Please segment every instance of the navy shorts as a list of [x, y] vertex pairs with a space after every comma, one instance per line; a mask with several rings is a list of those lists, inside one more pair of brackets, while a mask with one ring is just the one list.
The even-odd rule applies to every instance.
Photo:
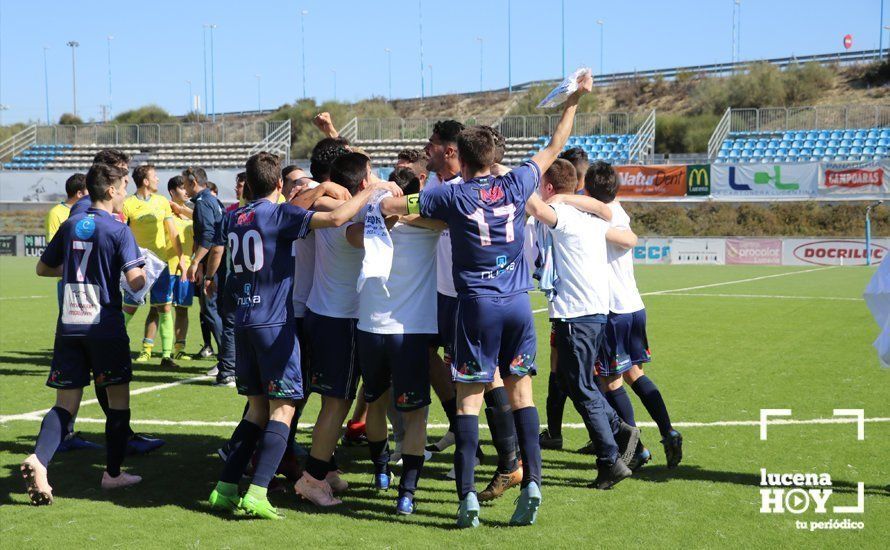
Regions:
[[645, 308], [636, 312], [620, 314], [616, 313], [610, 313], [605, 328], [605, 337], [601, 352], [596, 365], [598, 376], [612, 376], [621, 374], [629, 370], [632, 366], [650, 362], [651, 358], [646, 332], [646, 317]]
[[90, 385], [91, 373], [97, 387], [130, 383], [132, 376], [132, 366], [128, 338], [103, 339], [80, 337], [64, 337], [56, 336], [51, 364], [51, 370], [46, 385], [58, 389], [69, 389], [82, 388]]
[[436, 348], [441, 347], [445, 348], [446, 363], [450, 365], [449, 361], [453, 353], [453, 347], [457, 298], [446, 295], [441, 293], [437, 293], [437, 324], [438, 334], [434, 335], [430, 338], [431, 346]]
[[275, 326], [237, 329], [234, 334], [235, 352], [235, 371], [238, 394], [250, 396], [264, 395], [270, 399], [290, 399], [297, 400], [303, 398], [303, 385], [300, 367], [300, 352], [296, 336], [290, 325], [279, 325]]
[[[170, 274], [168, 266], [160, 274], [151, 288], [149, 292], [149, 301], [150, 305], [163, 305], [172, 303], [174, 294], [174, 284], [178, 277]], [[123, 300], [125, 305], [139, 306], [125, 294]]]
[[[294, 320], [295, 333], [299, 344], [300, 352], [300, 364], [303, 380], [310, 380], [311, 376], [310, 370], [309, 337], [306, 331], [304, 319], [303, 317], [295, 317]], [[304, 392], [304, 397], [306, 397], [309, 392]]]
[[377, 334], [359, 330], [357, 339], [365, 400], [370, 403], [376, 401], [392, 386], [393, 400], [396, 408], [401, 411], [413, 411], [431, 404], [430, 392], [428, 344], [432, 335], [424, 334]]
[[456, 318], [454, 353], [454, 361], [452, 365], [452, 376], [455, 382], [474, 383], [491, 383], [494, 379], [495, 369], [499, 369], [502, 379], [509, 375], [522, 376], [535, 374], [536, 340], [529, 293], [524, 292], [507, 296], [464, 297], [458, 299]]
[[604, 338], [606, 315], [592, 315], [569, 320], [556, 320], [553, 324], [553, 334], [557, 351], [557, 379], [561, 388], [565, 394], [572, 398], [573, 402], [585, 402], [599, 399], [599, 391], [596, 381], [595, 364], [599, 356]]
[[195, 283], [188, 281], [182, 281], [180, 277], [175, 276], [172, 277], [173, 283], [173, 305], [179, 307], [190, 307], [193, 303], [195, 288]]
[[357, 319], [328, 317], [307, 311], [304, 322], [309, 344], [309, 352], [312, 358], [310, 369], [311, 374], [310, 391], [325, 396], [350, 400], [355, 398], [360, 374], [356, 347]]

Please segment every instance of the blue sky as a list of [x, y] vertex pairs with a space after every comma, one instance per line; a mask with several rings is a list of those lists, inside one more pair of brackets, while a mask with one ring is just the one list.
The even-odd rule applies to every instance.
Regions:
[[[118, 112], [153, 102], [175, 114], [182, 114], [190, 104], [186, 80], [191, 80], [193, 93], [204, 96], [202, 23], [214, 23], [215, 95], [217, 113], [257, 108], [257, 74], [261, 74], [262, 108], [273, 108], [302, 96], [300, 10], [305, 8], [307, 95], [322, 100], [334, 98], [334, 69], [338, 99], [354, 100], [387, 93], [386, 47], [392, 50], [392, 96], [413, 97], [420, 94], [418, 2], [387, 0], [255, 0], [251, 2], [160, 0], [138, 4], [100, 0], [60, 1], [34, 0], [0, 0], [0, 102], [9, 108], [3, 113], [3, 123], [45, 120], [43, 46], [48, 46], [50, 118], [72, 110], [71, 52], [65, 42], [77, 40], [77, 108], [83, 119], [100, 118], [100, 105], [108, 103], [107, 35], [113, 35], [112, 50], [113, 111]], [[585, 64], [599, 71], [599, 18], [605, 21], [604, 47], [605, 71], [610, 72], [728, 61], [731, 56], [732, 0], [640, 0], [634, 1], [566, 0], [566, 64], [568, 71]], [[742, 0], [741, 59], [749, 59], [841, 51], [844, 34], [854, 35], [853, 50], [878, 48], [881, 0]], [[430, 86], [428, 65], [433, 65], [433, 93], [479, 90], [480, 75], [478, 36], [483, 38], [483, 84], [486, 89], [507, 86], [507, 0], [423, 0], [423, 60], [427, 94]], [[561, 75], [560, 0], [512, 0], [512, 81], [516, 83]], [[886, 1], [884, 24], [890, 26], [890, 0]]]

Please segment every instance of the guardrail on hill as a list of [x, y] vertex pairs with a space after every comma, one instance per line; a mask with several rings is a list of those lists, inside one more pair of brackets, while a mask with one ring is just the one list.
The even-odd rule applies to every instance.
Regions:
[[[635, 79], [662, 78], [666, 80], [672, 80], [684, 74], [717, 76], [731, 74], [745, 70], [754, 63], [767, 63], [781, 68], [796, 64], [814, 62], [822, 64], [832, 64], [843, 65], [874, 61], [880, 58], [880, 50], [874, 49], [849, 52], [841, 52], [776, 58], [722, 63], [694, 65], [668, 68], [621, 72], [594, 76], [594, 86], [609, 86], [626, 80]], [[505, 87], [483, 91], [442, 94], [422, 98], [417, 97], [394, 100], [396, 102], [417, 102], [438, 99], [454, 95], [472, 97], [495, 93], [509, 93], [511, 88]], [[511, 86], [513, 92], [525, 91], [535, 86], [542, 85], [555, 86], [562, 79], [545, 79], [525, 82]]]
[[260, 142], [284, 125], [289, 125], [289, 121], [192, 123], [73, 125], [36, 126], [35, 143], [40, 144], [100, 145], [177, 144], [204, 144], [242, 142]]

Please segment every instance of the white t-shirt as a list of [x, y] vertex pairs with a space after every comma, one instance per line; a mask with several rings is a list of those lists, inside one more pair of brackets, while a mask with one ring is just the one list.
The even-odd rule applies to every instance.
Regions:
[[437, 324], [435, 272], [434, 263], [440, 232], [398, 223], [389, 231], [393, 242], [393, 258], [390, 276], [386, 284], [389, 296], [379, 278], [367, 279], [359, 296], [359, 315], [358, 328], [363, 331], [380, 334], [436, 334], [438, 330]]
[[[617, 313], [632, 313], [644, 309], [644, 305], [635, 281], [632, 249], [626, 249], [611, 243], [607, 243], [607, 251], [610, 268], [610, 311]], [[618, 201], [614, 201], [608, 205], [612, 211], [611, 227], [621, 229], [630, 229], [630, 218]]]
[[[301, 318], [305, 316], [307, 300], [311, 289], [314, 276], [315, 254], [315, 232], [310, 232], [305, 239], [294, 239], [292, 253], [295, 263], [292, 298], [293, 302], [294, 318]], [[308, 184], [309, 189], [318, 187], [318, 183], [313, 181]]]
[[337, 318], [350, 318], [354, 319], [358, 317], [358, 294], [356, 290], [356, 283], [362, 265], [363, 250], [352, 247], [346, 239], [346, 229], [353, 224], [347, 223], [340, 227], [315, 230], [315, 255], [314, 278], [307, 302], [308, 309], [317, 314]]
[[[437, 291], [441, 294], [456, 298], [457, 294], [453, 280], [452, 261], [452, 253], [450, 236], [448, 228], [440, 234], [436, 255], [437, 285]], [[439, 185], [451, 185], [464, 183], [459, 174], [450, 180], [441, 180], [436, 173], [431, 173], [426, 183], [425, 187], [433, 187]]]
[[558, 217], [556, 226], [549, 229], [553, 239], [555, 268], [559, 278], [556, 284], [556, 296], [549, 306], [550, 318], [567, 319], [596, 314], [608, 314], [610, 301], [609, 280], [609, 265], [607, 259], [605, 235], [609, 227], [608, 222], [564, 204], [552, 205]]

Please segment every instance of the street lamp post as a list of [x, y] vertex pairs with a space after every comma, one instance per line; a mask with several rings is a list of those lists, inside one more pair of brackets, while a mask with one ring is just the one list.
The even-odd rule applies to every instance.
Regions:
[[215, 81], [214, 58], [214, 35], [213, 30], [218, 26], [215, 24], [209, 24], [210, 32], [211, 58], [210, 72], [211, 70], [211, 103], [212, 121], [216, 122], [215, 94]]
[[[890, 31], [890, 26], [883, 26], [883, 30], [885, 30]], [[880, 53], [881, 59], [883, 59], [883, 48], [881, 48]]]
[[109, 35], [107, 38], [107, 50], [108, 72], [108, 115], [110, 119], [113, 115], [112, 92], [112, 81], [111, 48], [111, 43], [115, 36]]
[[301, 54], [302, 76], [302, 98], [307, 99], [306, 77], [305, 36], [305, 26], [304, 22], [305, 16], [309, 14], [309, 11], [304, 9], [300, 13], [301, 41]]
[[604, 74], [604, 20], [598, 19], [596, 22], [600, 29], [600, 76], [602, 77]]
[[476, 39], [479, 43], [480, 67], [480, 82], [479, 87], [480, 93], [483, 89], [483, 51], [484, 39], [481, 37], [476, 37]]
[[71, 48], [72, 54], [72, 79], [73, 111], [73, 115], [76, 116], [77, 114], [76, 87], [76, 48], [79, 47], [79, 43], [76, 41], [70, 41], [66, 43]]
[[420, 66], [421, 90], [421, 102], [424, 98], [424, 90], [425, 86], [424, 79], [423, 45], [423, 36], [422, 13], [422, 0], [418, 0], [418, 10], [419, 32], [419, 44]]
[[43, 46], [44, 68], [45, 94], [46, 123], [47, 125], [51, 125], [50, 118], [49, 100], [48, 91], [48, 73], [47, 54], [48, 46]]
[[186, 80], [188, 91], [188, 108], [186, 112], [187, 115], [191, 113], [196, 108], [194, 108], [192, 88], [192, 80]]
[[866, 265], [871, 267], [871, 225], [870, 216], [872, 209], [882, 204], [884, 200], [879, 200], [867, 206], [865, 217], [865, 231]]
[[511, 43], [511, 0], [507, 0], [507, 21], [508, 31], [507, 35], [508, 39], [508, 64], [508, 92], [512, 95], [512, 69], [511, 62], [512, 58]]
[[206, 119], [208, 113], [208, 96], [209, 98], [208, 89], [207, 66], [207, 50], [206, 31], [209, 25], [205, 24], [203, 26], [202, 24], [203, 52], [204, 86], [204, 95], [203, 99], [204, 103], [204, 114]]
[[562, 77], [564, 78], [566, 75], [565, 59], [566, 55], [565, 44], [565, 0], [561, 0], [561, 62]]
[[391, 102], [392, 98], [392, 73], [391, 56], [392, 50], [386, 47], [384, 50], [387, 56], [388, 83], [388, 98]]
[[257, 109], [258, 111], [262, 111], [261, 102], [261, 75], [259, 74], [255, 74], [255, 76], [257, 83]]

